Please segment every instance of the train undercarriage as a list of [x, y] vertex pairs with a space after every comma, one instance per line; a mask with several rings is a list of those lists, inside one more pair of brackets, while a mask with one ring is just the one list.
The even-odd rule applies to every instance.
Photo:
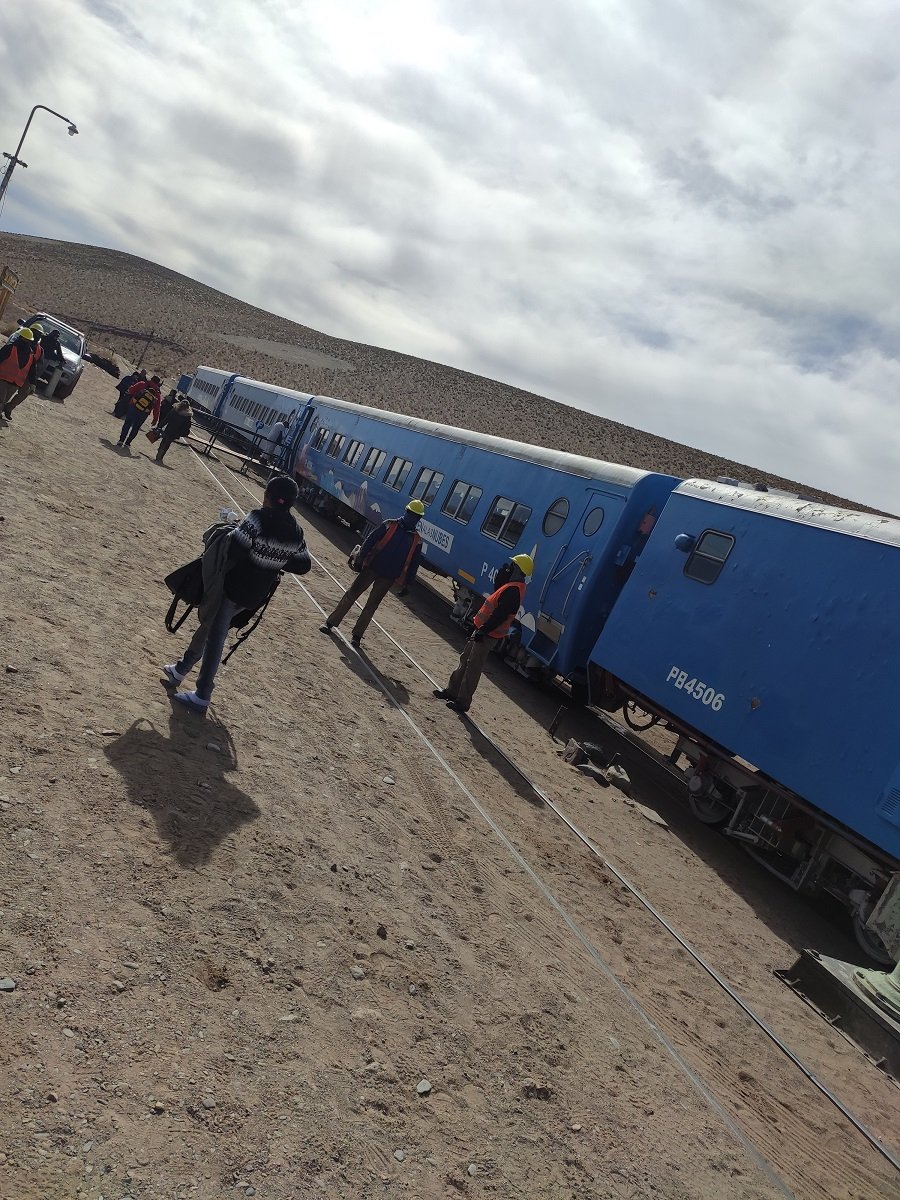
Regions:
[[607, 711], [622, 709], [633, 729], [644, 729], [662, 723], [678, 738], [668, 760], [684, 779], [690, 809], [696, 818], [742, 846], [761, 865], [795, 891], [809, 895], [831, 895], [849, 915], [855, 937], [865, 952], [880, 964], [893, 965], [894, 958], [866, 923], [899, 864], [886, 858], [866, 842], [723, 747], [709, 741], [605, 672], [591, 666], [592, 703]]

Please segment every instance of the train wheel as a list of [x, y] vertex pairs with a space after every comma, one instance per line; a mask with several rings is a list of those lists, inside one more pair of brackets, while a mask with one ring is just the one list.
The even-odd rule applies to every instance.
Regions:
[[703, 823], [711, 827], [718, 828], [725, 826], [731, 814], [731, 810], [719, 800], [713, 797], [700, 794], [696, 795], [689, 792], [688, 797], [689, 806], [694, 816]]
[[866, 926], [863, 914], [858, 909], [853, 913], [852, 922], [854, 935], [858, 943], [868, 956], [880, 965], [892, 968], [896, 965], [894, 957], [890, 955], [879, 936]]
[[623, 706], [622, 711], [625, 722], [632, 730], [640, 732], [649, 729], [659, 723], [660, 717], [641, 708], [633, 700], [628, 700]]

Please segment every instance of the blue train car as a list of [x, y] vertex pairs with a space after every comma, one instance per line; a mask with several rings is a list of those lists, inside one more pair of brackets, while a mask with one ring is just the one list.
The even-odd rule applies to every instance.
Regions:
[[215, 410], [215, 415], [236, 429], [243, 431], [247, 437], [258, 439], [264, 443], [270, 440], [273, 426], [278, 422], [288, 427], [307, 410], [310, 401], [313, 397], [309, 394], [237, 376], [225, 390]]
[[193, 405], [204, 411], [212, 418], [223, 421], [237, 439], [262, 447], [270, 452], [276, 448], [272, 438], [273, 427], [280, 421], [285, 427], [287, 441], [292, 430], [296, 433], [308, 416], [309, 403], [313, 398], [310, 394], [254, 380], [232, 373], [201, 365], [190, 380], [186, 393]]
[[506, 647], [528, 673], [584, 680], [587, 656], [677, 479], [331, 399], [316, 396], [301, 438], [296, 442], [293, 469], [313, 498], [322, 494], [357, 527], [399, 514], [412, 497], [423, 500], [427, 516], [419, 523], [428, 568], [452, 579], [456, 595], [455, 616], [464, 618], [491, 589], [497, 568], [512, 554], [525, 551], [533, 556], [537, 565], [518, 618], [513, 644]]
[[896, 598], [900, 591], [900, 521], [691, 479], [675, 489], [590, 656], [593, 695], [615, 701], [617, 688], [683, 733], [678, 749], [685, 758], [691, 803], [696, 815], [743, 842], [770, 868], [798, 889], [831, 891], [855, 913], [861, 942], [877, 954], [861, 925], [900, 859], [900, 645], [896, 632]]

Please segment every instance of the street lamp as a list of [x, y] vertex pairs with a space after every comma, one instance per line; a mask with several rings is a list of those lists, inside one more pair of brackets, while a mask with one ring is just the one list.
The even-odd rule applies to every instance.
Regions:
[[0, 183], [0, 209], [14, 169], [18, 164], [27, 169], [27, 164], [18, 157], [32, 120], [37, 110], [41, 109], [50, 113], [68, 124], [68, 135], [75, 136], [78, 132], [77, 127], [70, 119], [44, 105], [35, 105], [31, 111], [15, 152], [11, 155], [5, 151], [2, 156], [10, 160]]

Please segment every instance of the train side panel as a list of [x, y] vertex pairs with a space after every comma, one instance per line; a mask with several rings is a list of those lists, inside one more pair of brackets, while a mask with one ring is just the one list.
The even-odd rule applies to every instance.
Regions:
[[257, 437], [264, 441], [269, 438], [273, 425], [280, 420], [287, 425], [306, 407], [313, 396], [309, 394], [237, 376], [228, 390], [216, 415], [229, 424], [243, 430], [250, 438]]
[[660, 509], [676, 480], [597, 462], [595, 478], [497, 452], [486, 437], [484, 448], [475, 443], [479, 435], [455, 430], [469, 442], [455, 440], [451, 429], [384, 414], [358, 406], [318, 399], [295, 461], [296, 473], [372, 524], [399, 514], [412, 497], [421, 498], [427, 511], [419, 526], [426, 563], [475, 598], [491, 592], [497, 568], [514, 553], [527, 552], [537, 563], [519, 618], [522, 645], [543, 671], [568, 677], [583, 670], [591, 646], [647, 534], [638, 531], [648, 511]]
[[[591, 653], [590, 660], [714, 743], [733, 752], [895, 858], [900, 858], [900, 640], [897, 636], [896, 598], [900, 589], [900, 521], [690, 480], [674, 491]], [[695, 540], [692, 551], [676, 546], [680, 534]]]
[[213, 415], [227, 389], [229, 381], [236, 377], [232, 374], [213, 368], [200, 365], [191, 380], [186, 393], [193, 406]]

